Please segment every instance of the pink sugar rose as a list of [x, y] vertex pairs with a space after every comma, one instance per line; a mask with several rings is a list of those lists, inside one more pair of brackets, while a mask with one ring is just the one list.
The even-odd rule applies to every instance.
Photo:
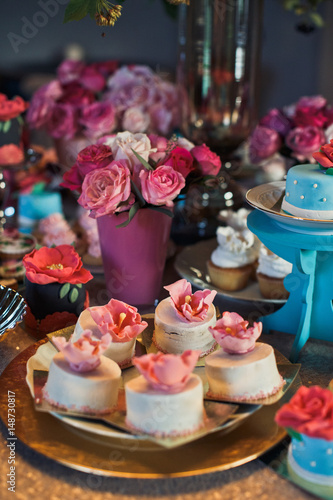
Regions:
[[249, 148], [250, 158], [251, 162], [255, 164], [260, 162], [268, 158], [274, 154], [280, 149], [281, 145], [281, 140], [279, 135], [277, 131], [271, 129], [260, 125], [255, 128], [250, 140]]
[[111, 343], [111, 336], [108, 334], [104, 335], [100, 340], [92, 340], [92, 332], [89, 330], [84, 330], [80, 338], [76, 342], [66, 341], [65, 337], [54, 337], [53, 341], [58, 350], [62, 352], [71, 369], [77, 372], [88, 372], [94, 370], [101, 362], [100, 358]]
[[147, 203], [159, 206], [165, 205], [168, 207], [173, 207], [173, 201], [185, 185], [185, 180], [182, 174], [176, 171], [170, 166], [160, 166], [153, 170], [147, 170], [144, 168], [140, 171], [139, 178], [140, 178], [142, 195]]
[[297, 127], [291, 130], [286, 137], [285, 141], [287, 146], [292, 150], [294, 156], [301, 161], [305, 159], [312, 162], [312, 153], [319, 149], [321, 145], [325, 143], [325, 136], [322, 130], [316, 127], [312, 126], [308, 126], [306, 127]]
[[201, 351], [191, 350], [187, 350], [180, 355], [157, 353], [152, 353], [139, 357], [133, 358], [133, 363], [148, 382], [151, 387], [156, 390], [171, 394], [179, 392], [184, 388], [196, 364]]
[[63, 181], [60, 186], [81, 192], [81, 188], [84, 178], [90, 171], [106, 167], [113, 161], [112, 151], [110, 147], [102, 144], [99, 145], [95, 144], [87, 147], [80, 151], [77, 157], [76, 163], [72, 166], [70, 170], [65, 172], [63, 176]]
[[79, 122], [84, 128], [84, 134], [89, 137], [93, 137], [98, 136], [109, 133], [114, 129], [115, 125], [115, 119], [114, 110], [112, 104], [107, 102], [95, 102], [82, 108], [80, 113]]
[[134, 155], [132, 149], [138, 154], [145, 160], [148, 161], [149, 155], [151, 151], [151, 146], [150, 141], [147, 135], [141, 133], [133, 134], [127, 132], [121, 132], [116, 135], [113, 140], [108, 141], [113, 153], [115, 160], [128, 160], [130, 165], [131, 169], [140, 162]]
[[83, 268], [81, 259], [75, 250], [72, 245], [58, 245], [60, 246], [50, 248], [46, 247], [42, 247], [24, 256], [23, 260], [23, 264], [26, 270], [26, 277], [31, 282], [43, 285], [51, 283], [59, 283], [82, 284], [86, 283], [93, 278], [90, 272]]
[[196, 291], [193, 295], [192, 292], [191, 283], [187, 282], [186, 279], [181, 279], [170, 285], [164, 287], [170, 294], [171, 299], [177, 313], [181, 319], [192, 322], [199, 322], [204, 320], [207, 316], [208, 311], [217, 293], [218, 292], [206, 289], [202, 291]]
[[57, 68], [57, 75], [59, 80], [61, 84], [66, 85], [70, 83], [78, 81], [82, 73], [85, 64], [81, 61], [73, 60], [68, 60], [63, 61]]
[[184, 148], [178, 146], [171, 150], [169, 155], [166, 160], [162, 160], [164, 165], [168, 165], [172, 167], [176, 171], [182, 174], [185, 179], [189, 173], [194, 170], [193, 162], [193, 158], [190, 152]]
[[328, 389], [324, 389], [318, 386], [313, 386], [309, 387], [301, 386], [289, 402], [282, 406], [278, 411], [275, 417], [277, 424], [283, 427], [290, 428], [297, 432], [304, 434], [310, 437], [324, 439], [328, 441], [333, 441], [333, 393]]
[[135, 338], [148, 326], [147, 322], [142, 320], [137, 308], [136, 308], [116, 299], [112, 299], [104, 306], [100, 306], [89, 308], [89, 310], [93, 319], [97, 325], [102, 335], [111, 334], [112, 342], [121, 343], [128, 342]]
[[191, 148], [191, 153], [199, 165], [199, 169], [202, 175], [213, 175], [213, 176], [217, 175], [221, 167], [221, 160], [219, 156], [213, 152], [204, 144]]
[[129, 108], [124, 112], [122, 120], [122, 128], [134, 134], [137, 133], [141, 133], [145, 132], [148, 128], [150, 123], [150, 119], [149, 114], [145, 112], [139, 107], [134, 106]]
[[305, 127], [312, 126], [322, 128], [326, 125], [327, 121], [327, 117], [325, 113], [326, 103], [327, 103], [326, 99], [321, 96], [314, 96], [312, 97], [303, 97], [296, 103], [295, 114], [293, 118], [296, 127]]
[[131, 202], [130, 196], [131, 194], [130, 171], [128, 167], [128, 163], [124, 160], [115, 160], [106, 167], [93, 170], [85, 176], [82, 186], [82, 192], [78, 200], [79, 204], [91, 212], [90, 216], [96, 218], [104, 215], [113, 214], [128, 209]]
[[72, 107], [68, 105], [64, 104], [54, 104], [52, 110], [52, 114], [49, 119], [46, 125], [49, 134], [54, 138], [59, 138], [63, 137], [67, 139], [72, 139], [77, 131], [76, 118], [75, 113]]
[[316, 152], [312, 154], [313, 157], [322, 167], [327, 168], [332, 168], [333, 166], [333, 139], [331, 139], [329, 144], [322, 145], [319, 152]]
[[88, 89], [94, 92], [100, 92], [104, 89], [106, 82], [104, 76], [93, 66], [86, 66], [83, 70], [80, 77], [80, 82], [84, 88]]
[[255, 346], [255, 343], [262, 331], [262, 322], [254, 323], [253, 327], [248, 327], [249, 322], [244, 320], [241, 316], [236, 313], [224, 312], [222, 317], [216, 323], [215, 327], [209, 327], [209, 330], [212, 335], [225, 352], [232, 354], [244, 354], [253, 350]]

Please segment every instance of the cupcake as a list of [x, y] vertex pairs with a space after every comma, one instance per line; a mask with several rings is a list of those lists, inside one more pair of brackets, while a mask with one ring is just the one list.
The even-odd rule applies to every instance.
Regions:
[[258, 257], [259, 249], [258, 241], [254, 234], [247, 229], [238, 231], [230, 227], [219, 227], [217, 230], [217, 238], [218, 246], [213, 252], [210, 259], [207, 263], [208, 272], [212, 283], [220, 289], [228, 291], [235, 291], [240, 290], [246, 287], [253, 271]]
[[24, 234], [19, 232], [15, 229], [5, 229], [3, 233], [0, 237], [0, 258], [2, 262], [9, 261], [17, 260], [18, 261], [22, 260], [25, 255], [29, 253], [35, 248], [36, 242], [35, 238], [33, 236]]
[[222, 222], [236, 230], [240, 231], [247, 228], [247, 217], [251, 211], [245, 208], [241, 208], [236, 211], [229, 209], [224, 209], [219, 212], [218, 219]]
[[256, 273], [260, 291], [263, 297], [270, 299], [287, 299], [289, 295], [288, 291], [284, 288], [284, 279], [292, 270], [292, 264], [270, 251], [266, 246], [261, 245], [258, 263], [258, 267]]

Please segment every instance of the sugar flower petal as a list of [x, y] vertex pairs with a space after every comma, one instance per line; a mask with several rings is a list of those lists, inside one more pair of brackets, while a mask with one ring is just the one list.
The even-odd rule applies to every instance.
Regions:
[[200, 290], [192, 294], [192, 289], [191, 284], [184, 279], [181, 279], [170, 285], [163, 287], [170, 293], [171, 299], [177, 313], [182, 320], [187, 321], [199, 322], [204, 320], [207, 316], [208, 310], [214, 299], [217, 292], [212, 290], [204, 289], [206, 290]]

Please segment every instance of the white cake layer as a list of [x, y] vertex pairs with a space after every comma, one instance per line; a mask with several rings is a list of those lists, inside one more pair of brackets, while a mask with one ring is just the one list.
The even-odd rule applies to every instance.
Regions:
[[215, 352], [206, 357], [205, 362], [205, 368], [210, 390], [211, 393], [231, 399], [240, 400], [263, 398], [275, 393], [284, 384], [283, 380], [278, 371], [273, 348], [267, 344], [261, 343], [256, 343], [255, 348], [250, 352], [242, 355], [238, 354], [228, 354], [222, 349]]
[[[135, 338], [128, 342], [112, 342], [103, 355], [111, 359], [120, 365], [124, 364], [124, 362], [129, 362], [134, 355], [135, 349], [136, 338]], [[81, 336], [84, 330], [90, 329], [93, 334], [93, 338], [97, 339], [101, 338], [102, 334], [92, 317], [90, 311], [86, 308], [80, 315], [76, 324], [71, 340], [73, 342], [77, 341]]]
[[76, 372], [72, 370], [62, 353], [57, 353], [53, 358], [50, 367], [47, 382], [43, 389], [45, 398], [50, 402], [58, 406], [90, 412], [104, 412], [109, 410], [117, 404], [118, 394], [121, 378], [121, 370], [117, 363], [101, 355], [101, 362], [99, 366], [93, 370], [88, 372]]
[[182, 391], [174, 394], [170, 394], [155, 390], [151, 388], [146, 380], [142, 375], [131, 380], [125, 385], [127, 415], [126, 419], [129, 425], [148, 434], [161, 435], [179, 435], [191, 433], [200, 427], [203, 423], [204, 412], [203, 403], [203, 388], [201, 379], [196, 375], [192, 374], [185, 387]]
[[176, 354], [180, 354], [189, 349], [196, 350], [200, 350], [204, 353], [209, 352], [215, 344], [215, 341], [208, 329], [209, 326], [215, 326], [216, 322], [216, 312], [213, 304], [210, 305], [206, 318], [199, 322], [182, 320], [177, 313], [170, 297], [161, 301], [158, 305], [155, 311], [155, 326], [154, 337], [157, 347], [164, 352]]

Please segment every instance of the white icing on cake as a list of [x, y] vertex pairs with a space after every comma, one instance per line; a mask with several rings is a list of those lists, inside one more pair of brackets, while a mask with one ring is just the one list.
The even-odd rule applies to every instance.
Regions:
[[258, 240], [252, 232], [247, 229], [243, 229], [242, 231], [238, 231], [230, 227], [219, 227], [216, 233], [217, 237], [218, 247], [211, 253], [211, 260], [215, 266], [226, 268], [237, 268], [252, 263], [257, 259], [260, 245]]
[[223, 221], [229, 226], [230, 226], [236, 230], [240, 230], [247, 229], [247, 217], [251, 211], [245, 208], [241, 208], [236, 211], [229, 209], [224, 209], [219, 212], [219, 218]]
[[[122, 367], [127, 366], [131, 361], [135, 353], [135, 349], [136, 337], [130, 341], [126, 342], [111, 342], [110, 346], [105, 351], [103, 355], [119, 364]], [[90, 311], [87, 309], [81, 313], [75, 326], [73, 334], [71, 338], [71, 342], [76, 342], [81, 336], [84, 330], [91, 330], [93, 334], [93, 338], [98, 339], [102, 338], [102, 334], [92, 317]]]
[[108, 358], [101, 356], [101, 363], [93, 370], [86, 372], [77, 372], [71, 369], [69, 364], [65, 359], [63, 353], [57, 353], [52, 359], [46, 384], [43, 389], [43, 394], [46, 400], [57, 407], [81, 411], [88, 413], [107, 413], [117, 404], [118, 394], [121, 378], [121, 371], [118, 365]]
[[254, 348], [251, 352], [244, 354], [229, 354], [221, 349], [211, 354], [205, 358], [205, 368], [208, 381], [210, 394], [218, 397], [230, 400], [252, 400], [266, 397], [275, 393], [283, 386], [284, 382], [278, 371], [273, 348], [267, 344], [261, 343], [256, 343]]
[[172, 299], [169, 297], [160, 302], [156, 308], [155, 313], [155, 321], [154, 341], [158, 349], [163, 352], [175, 354], [180, 354], [189, 349], [194, 350], [201, 350], [203, 355], [211, 351], [214, 347], [216, 343], [208, 329], [209, 326], [215, 326], [216, 322], [216, 312], [213, 304], [210, 305], [205, 319], [198, 322], [194, 321], [182, 320], [176, 311], [173, 305]]
[[267, 276], [278, 278], [283, 278], [292, 272], [292, 264], [270, 251], [268, 248], [263, 245], [261, 246], [258, 263], [257, 273], [261, 273]]
[[203, 425], [204, 412], [203, 401], [203, 388], [201, 379], [196, 375], [192, 374], [184, 388], [178, 393], [171, 394], [156, 390], [151, 388], [146, 380], [142, 375], [131, 380], [125, 386], [127, 414], [126, 419], [127, 423], [134, 428], [146, 433], [160, 436], [175, 435], [184, 435], [195, 431]]

